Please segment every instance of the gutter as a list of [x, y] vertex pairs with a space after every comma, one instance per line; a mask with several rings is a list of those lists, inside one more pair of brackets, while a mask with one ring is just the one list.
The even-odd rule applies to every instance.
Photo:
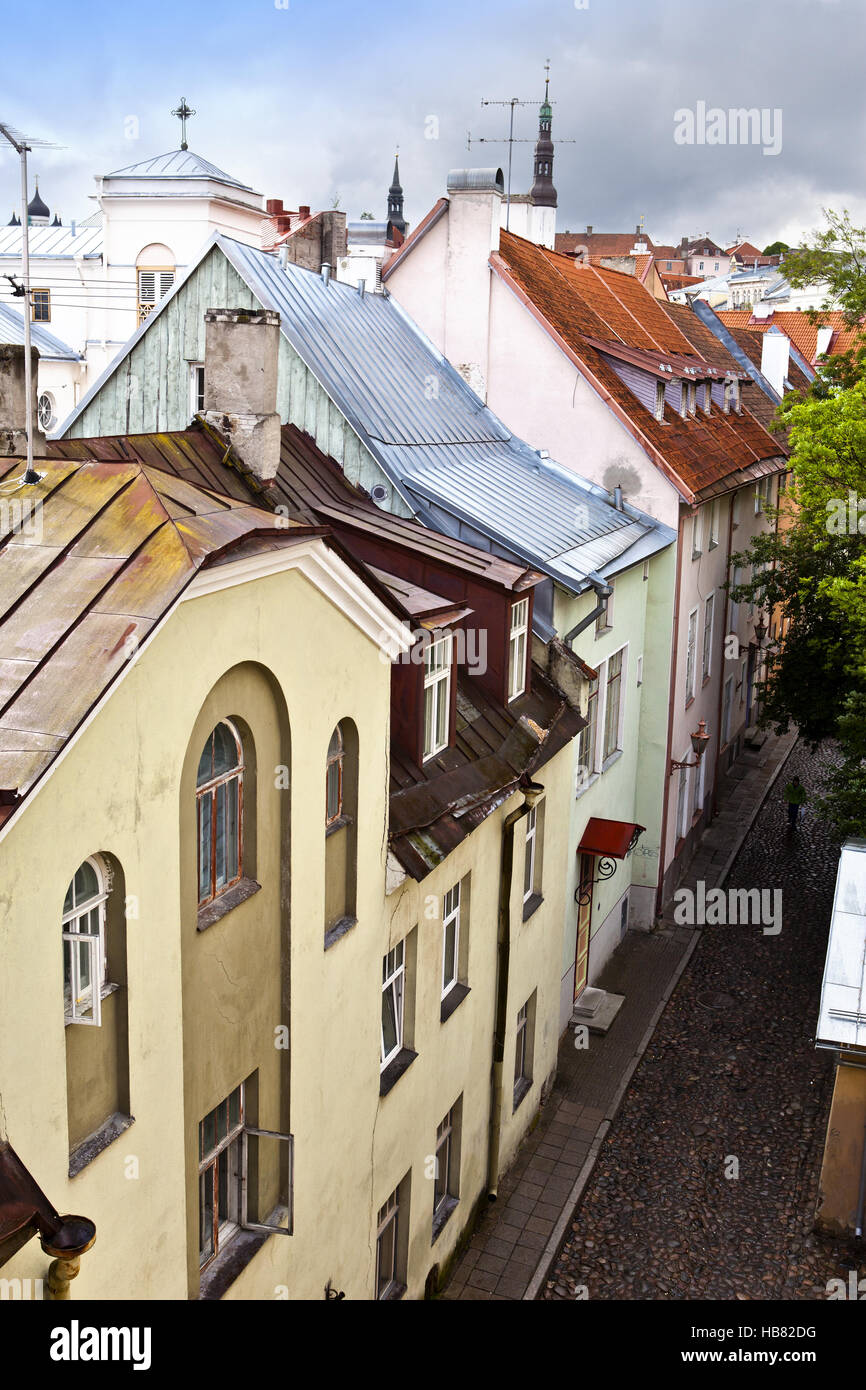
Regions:
[[506, 816], [503, 823], [498, 923], [496, 996], [491, 1077], [490, 1114], [487, 1165], [488, 1201], [497, 1200], [501, 1141], [505, 1041], [507, 1029], [511, 942], [511, 914], [510, 905], [513, 871], [514, 847], [514, 828], [517, 822], [528, 814], [544, 791], [544, 787], [527, 779], [520, 789], [524, 794], [524, 804]]

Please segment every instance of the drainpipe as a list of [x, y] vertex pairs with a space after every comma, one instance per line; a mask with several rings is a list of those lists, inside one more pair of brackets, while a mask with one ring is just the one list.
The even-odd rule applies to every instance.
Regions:
[[864, 1125], [864, 1142], [862, 1155], [857, 1209], [855, 1219], [855, 1236], [859, 1238], [863, 1236], [864, 1212], [866, 1205], [866, 1125]]
[[679, 521], [674, 601], [671, 674], [670, 678], [669, 711], [666, 753], [663, 772], [664, 789], [660, 840], [659, 869], [655, 915], [660, 916], [662, 911], [665, 868], [665, 852], [670, 792], [670, 765], [672, 758], [672, 744], [677, 672], [681, 575], [682, 571], [682, 557], [685, 541], [686, 519], [682, 515]]
[[605, 609], [605, 603], [612, 592], [612, 587], [599, 578], [590, 576], [590, 583], [598, 598], [597, 606], [582, 620], [563, 637], [563, 643], [570, 647], [573, 640], [601, 615]]
[[51, 1301], [68, 1301], [70, 1297], [70, 1282], [79, 1274], [81, 1256], [91, 1249], [96, 1239], [96, 1228], [93, 1222], [83, 1217], [70, 1215], [61, 1218], [61, 1225], [54, 1231], [40, 1234], [40, 1245], [46, 1254], [54, 1256], [48, 1272], [48, 1287]]
[[542, 785], [528, 781], [519, 788], [524, 794], [523, 804], [507, 815], [503, 823], [498, 923], [496, 998], [492, 1067], [491, 1072], [491, 1102], [488, 1153], [488, 1200], [495, 1201], [498, 1195], [498, 1188], [505, 1045], [508, 1015], [508, 998], [511, 940], [511, 910], [510, 906], [513, 871], [514, 827], [519, 820], [526, 816], [545, 790]]

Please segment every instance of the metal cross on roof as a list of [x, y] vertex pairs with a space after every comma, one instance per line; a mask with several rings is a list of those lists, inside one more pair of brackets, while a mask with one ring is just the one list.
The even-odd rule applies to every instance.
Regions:
[[182, 139], [180, 149], [186, 151], [188, 148], [186, 137], [186, 123], [187, 119], [195, 115], [196, 111], [188, 107], [185, 97], [182, 97], [179, 107], [172, 111], [171, 114], [180, 119], [182, 128]]

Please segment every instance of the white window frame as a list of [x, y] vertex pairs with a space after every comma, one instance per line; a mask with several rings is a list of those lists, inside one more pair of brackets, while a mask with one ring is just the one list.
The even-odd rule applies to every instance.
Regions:
[[[685, 838], [689, 829], [689, 807], [688, 786], [689, 766], [681, 766], [679, 770], [679, 775], [677, 795], [677, 838]], [[680, 761], [686, 763], [692, 749], [688, 749]]]
[[[397, 1276], [399, 1253], [398, 1243], [400, 1232], [399, 1220], [400, 1206], [398, 1185], [379, 1210], [377, 1222], [376, 1253], [376, 1299], [386, 1299], [394, 1289], [401, 1285]], [[382, 1239], [388, 1228], [392, 1223], [390, 1271], [386, 1282], [382, 1288]]]
[[700, 558], [702, 554], [702, 537], [701, 532], [703, 519], [699, 508], [692, 516], [692, 535], [691, 556], [692, 560], [696, 560]]
[[[101, 1000], [107, 989], [106, 905], [111, 889], [111, 876], [106, 866], [94, 855], [82, 862], [90, 865], [97, 877], [99, 892], [75, 905], [62, 916], [62, 938], [65, 954], [68, 949], [70, 966], [70, 999], [68, 1005], [64, 999], [64, 1023], [101, 1027]], [[90, 984], [82, 989], [80, 983], [80, 951], [83, 946], [88, 956]], [[80, 924], [85, 917], [89, 918], [93, 911], [97, 912], [97, 932], [82, 931]]]
[[[607, 763], [622, 749], [628, 673], [628, 643], [611, 654], [603, 668], [604, 705], [600, 714], [601, 744], [601, 764], [603, 772]], [[618, 690], [618, 704], [614, 748], [606, 750], [606, 731], [608, 727], [608, 705], [610, 693], [610, 665], [617, 657], [621, 657]]]
[[[176, 280], [176, 267], [162, 266], [147, 266], [137, 268], [137, 295], [138, 319], [139, 325], [148, 318], [154, 309], [171, 290]], [[147, 282], [144, 277], [152, 277]]]
[[[600, 724], [599, 715], [602, 702], [601, 687], [601, 671], [589, 684], [590, 688], [587, 701], [587, 724], [580, 732], [578, 739], [578, 767], [584, 769], [587, 781], [597, 775], [598, 740]], [[578, 794], [585, 789], [581, 780], [578, 786]], [[594, 710], [594, 723], [591, 715]], [[591, 690], [594, 684], [596, 691]]]
[[510, 611], [508, 692], [508, 703], [524, 693], [526, 686], [529, 598], [525, 597], [512, 605]]
[[729, 743], [733, 700], [733, 675], [725, 683], [723, 689], [722, 721], [721, 734], [721, 746], [723, 747]]
[[693, 817], [703, 810], [704, 795], [704, 778], [705, 774], [706, 754], [698, 760], [698, 764], [694, 771], [694, 795], [692, 809]]
[[[533, 806], [529, 811], [527, 817], [524, 869], [524, 884], [523, 903], [527, 903], [534, 893], [535, 889], [535, 872], [537, 843], [536, 839], [537, 831], [537, 807]], [[530, 882], [527, 890], [526, 885], [527, 877]]]
[[[452, 1166], [454, 1155], [456, 1120], [456, 1113], [459, 1102], [450, 1109], [437, 1128], [435, 1151], [434, 1201], [433, 1220], [435, 1229], [438, 1218], [455, 1205], [459, 1198], [459, 1174], [455, 1182]], [[436, 1191], [438, 1185], [441, 1189], [437, 1198]], [[441, 1156], [444, 1148], [444, 1157]]]
[[[443, 943], [442, 966], [442, 996], [443, 1000], [459, 981], [459, 958], [461, 903], [461, 885], [459, 881], [443, 896]], [[447, 948], [449, 928], [452, 924], [454, 937], [453, 952], [453, 974], [450, 979], [446, 977], [447, 960], [448, 952]]]
[[715, 593], [713, 592], [706, 599], [704, 605], [704, 620], [702, 662], [702, 683], [710, 677], [712, 668], [712, 650], [715, 608]]
[[384, 1025], [383, 1018], [380, 1017], [380, 1072], [403, 1050], [405, 988], [406, 956], [406, 939], [404, 938], [386, 954], [383, 960], [383, 977], [381, 995], [381, 1001], [383, 1013], [386, 990], [391, 992], [395, 1022], [396, 1044], [387, 1054], [385, 1050]]
[[656, 419], [662, 423], [664, 419], [665, 395], [665, 384], [664, 380], [658, 379], [656, 382], [656, 388], [654, 414]]
[[697, 606], [690, 611], [688, 616], [686, 652], [685, 687], [685, 704], [688, 705], [695, 696], [696, 690], [696, 672], [698, 608]]
[[[424, 660], [424, 742], [423, 762], [449, 747], [450, 733], [452, 657], [453, 649], [453, 633], [447, 632], [443, 636], [430, 641], [425, 651]], [[444, 706], [444, 739], [436, 736]], [[432, 742], [428, 747], [428, 728]], [[439, 661], [440, 653], [444, 654], [444, 660]]]
[[720, 503], [718, 497], [711, 502], [709, 517], [709, 544], [708, 549], [711, 550], [717, 547], [719, 542], [719, 529]]
[[[205, 364], [201, 362], [191, 362], [189, 366], [190, 384], [190, 418], [204, 412], [204, 376]], [[199, 373], [201, 373], [201, 393], [199, 391]], [[199, 393], [203, 397], [199, 405]]]

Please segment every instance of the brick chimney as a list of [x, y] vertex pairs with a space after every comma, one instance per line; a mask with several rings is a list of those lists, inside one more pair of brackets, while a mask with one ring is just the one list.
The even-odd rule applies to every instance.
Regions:
[[276, 411], [277, 373], [281, 318], [275, 311], [238, 309], [208, 309], [206, 313], [204, 412], [207, 422], [223, 434], [243, 462], [261, 482], [268, 483], [275, 478], [279, 462], [281, 421]]
[[[26, 456], [27, 404], [25, 394], [25, 350], [22, 344], [0, 344], [0, 456]], [[45, 435], [38, 427], [37, 402], [37, 381], [38, 349], [31, 347], [31, 374], [32, 388], [29, 409], [32, 431], [34, 457], [45, 456]]]

